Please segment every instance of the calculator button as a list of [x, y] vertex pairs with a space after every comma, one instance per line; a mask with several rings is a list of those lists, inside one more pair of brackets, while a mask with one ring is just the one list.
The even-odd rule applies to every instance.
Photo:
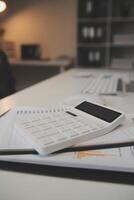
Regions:
[[90, 130], [85, 127], [81, 127], [79, 130], [80, 134], [82, 132], [88, 131]]
[[40, 131], [41, 130], [46, 131], [51, 129], [52, 128], [50, 124], [45, 124], [47, 125], [39, 126]]
[[50, 120], [50, 117], [46, 115], [41, 118], [43, 121]]
[[58, 128], [58, 131], [59, 129], [62, 133], [63, 132], [71, 129], [67, 126], [65, 125], [63, 126]]
[[46, 126], [48, 124], [44, 121], [41, 122], [36, 125], [43, 127], [41, 126]]
[[53, 124], [57, 123], [57, 120], [53, 119], [51, 120], [51, 124]]
[[54, 141], [52, 140], [46, 140], [43, 142], [43, 146], [44, 144], [45, 146], [54, 144]]
[[28, 123], [26, 124], [22, 124], [24, 128], [25, 127], [26, 129], [30, 129], [34, 127], [35, 126], [30, 124], [32, 123]]
[[104, 124], [99, 124], [100, 123], [97, 124], [100, 130], [100, 128], [103, 129], [105, 127]]
[[69, 120], [67, 122], [66, 120], [66, 125], [70, 125], [69, 126], [74, 124], [74, 122]]
[[70, 134], [70, 137], [75, 137], [79, 135], [80, 134], [76, 132], [72, 134]]
[[34, 134], [38, 134], [39, 133], [39, 129], [38, 129], [34, 127], [29, 129], [28, 128], [29, 133]]
[[96, 126], [92, 127], [94, 126], [86, 126], [87, 130], [92, 130], [93, 131], [98, 129], [98, 127]]
[[22, 121], [22, 125], [25, 126], [29, 125], [31, 123], [28, 121]]
[[40, 119], [33, 119], [29, 122], [34, 123], [39, 123], [40, 121]]
[[57, 128], [61, 128], [65, 126], [64, 125], [63, 123], [54, 123], [56, 124], [52, 124]]
[[79, 124], [77, 124], [70, 127], [73, 129], [77, 129], [81, 128], [81, 125]]
[[62, 141], [67, 139], [68, 138], [64, 135], [61, 135], [61, 133], [59, 134], [57, 134], [55, 138], [57, 141]]
[[46, 131], [46, 136], [50, 136], [57, 137], [55, 136], [60, 133], [58, 132], [60, 131], [52, 129], [53, 130], [49, 130], [47, 133]]
[[70, 130], [68, 133], [69, 138], [70, 137], [74, 137], [79, 135], [79, 133], [74, 130]]

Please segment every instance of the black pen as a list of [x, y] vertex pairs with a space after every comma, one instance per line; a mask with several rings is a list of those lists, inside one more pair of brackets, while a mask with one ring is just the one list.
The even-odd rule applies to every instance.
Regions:
[[121, 142], [102, 144], [88, 145], [82, 146], [70, 147], [60, 150], [56, 152], [53, 153], [61, 153], [72, 152], [83, 151], [96, 150], [109, 149], [114, 148], [118, 148], [125, 147], [134, 146], [134, 141], [129, 141], [125, 142]]
[[[75, 146], [70, 147], [60, 150], [57, 151], [51, 154], [57, 154], [62, 153], [82, 151], [96, 150], [109, 149], [114, 148], [118, 148], [125, 147], [134, 146], [134, 141], [128, 141], [126, 142], [111, 143], [105, 144], [99, 144], [93, 145], [81, 146], [73, 147]], [[22, 155], [31, 154], [38, 155], [38, 152], [34, 149], [1, 149], [0, 152], [0, 156], [5, 155]]]
[[0, 149], [0, 156], [13, 155], [18, 155], [33, 154], [38, 154], [36, 150], [34, 149]]

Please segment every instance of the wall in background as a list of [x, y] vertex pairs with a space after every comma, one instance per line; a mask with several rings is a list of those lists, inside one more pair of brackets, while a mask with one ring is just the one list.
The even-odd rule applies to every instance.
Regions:
[[66, 54], [66, 55], [76, 57], [76, 29], [77, 7], [77, 0], [35, 0], [22, 0], [24, 1], [13, 0], [9, 6], [7, 14], [3, 18], [2, 24], [5, 28], [6, 32], [5, 38], [8, 40], [12, 40], [16, 43], [17, 51], [17, 57], [20, 58], [20, 45], [23, 44], [40, 43], [42, 48], [42, 57], [45, 58], [47, 57], [54, 58], [62, 54]]

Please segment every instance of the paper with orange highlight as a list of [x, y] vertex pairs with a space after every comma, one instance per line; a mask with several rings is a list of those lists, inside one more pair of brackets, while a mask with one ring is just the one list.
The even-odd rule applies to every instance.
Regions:
[[76, 157], [77, 159], [81, 159], [87, 157], [103, 157], [110, 156], [114, 156], [114, 154], [105, 153], [102, 151], [81, 151], [83, 152], [78, 152], [76, 153]]

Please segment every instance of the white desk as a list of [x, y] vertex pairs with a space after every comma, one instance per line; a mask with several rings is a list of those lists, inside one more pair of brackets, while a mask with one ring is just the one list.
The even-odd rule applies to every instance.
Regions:
[[[134, 186], [132, 185], [99, 182], [95, 181], [76, 180], [63, 178], [45, 176], [30, 174], [20, 173], [0, 170], [0, 200], [22, 200], [26, 199], [37, 200], [47, 200], [51, 199], [58, 200], [75, 200], [73, 199], [82, 200], [90, 200], [88, 199], [97, 200], [95, 199], [104, 200], [134, 200]], [[80, 90], [83, 86], [83, 79], [72, 77], [80, 70], [74, 69], [43, 82], [15, 94], [0, 101], [0, 108], [4, 108], [15, 105], [21, 105], [44, 106], [50, 106], [59, 105], [66, 98], [73, 95], [78, 94]], [[134, 112], [134, 108], [133, 104], [134, 100], [134, 95], [131, 94], [125, 97], [104, 97], [109, 105], [114, 107], [119, 108], [126, 112]], [[132, 78], [134, 74], [130, 72], [125, 74], [129, 76], [128, 77]]]
[[67, 59], [66, 60], [61, 59], [63, 60], [48, 60], [50, 61], [42, 60], [22, 60], [10, 61], [14, 77], [16, 81], [16, 90], [18, 91], [23, 89], [32, 85], [55, 75], [59, 73], [61, 73], [67, 70], [72, 67], [72, 63], [71, 60]]
[[59, 71], [62, 72], [63, 72], [70, 67], [71, 61], [69, 60], [51, 60], [47, 61], [43, 60], [45, 61], [41, 60], [19, 60], [17, 61], [18, 60], [10, 62], [12, 66], [23, 67], [33, 67], [31, 68], [36, 67], [54, 67], [59, 68]]

